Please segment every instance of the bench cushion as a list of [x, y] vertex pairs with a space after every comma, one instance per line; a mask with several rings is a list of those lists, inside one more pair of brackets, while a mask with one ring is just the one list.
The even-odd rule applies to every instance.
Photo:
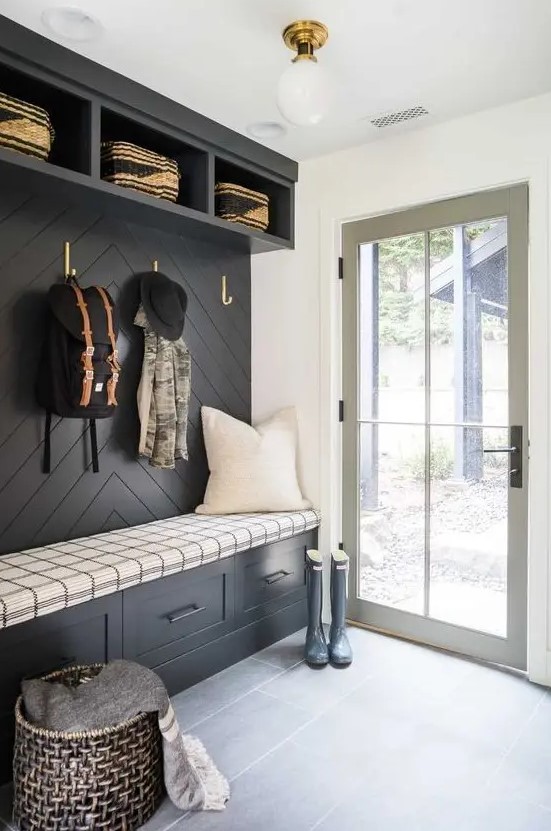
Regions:
[[202, 516], [190, 514], [29, 550], [0, 557], [0, 629], [109, 594], [227, 557], [251, 548], [291, 537], [317, 527], [320, 521], [320, 514], [313, 509], [299, 512], [259, 514], [237, 514], [222, 516]]

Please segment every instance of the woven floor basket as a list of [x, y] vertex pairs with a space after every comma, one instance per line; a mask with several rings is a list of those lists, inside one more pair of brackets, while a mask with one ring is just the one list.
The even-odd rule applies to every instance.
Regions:
[[265, 231], [269, 224], [269, 197], [264, 194], [232, 183], [218, 182], [215, 187], [215, 197], [216, 215], [229, 221], [243, 224], [261, 231]]
[[[14, 753], [14, 820], [22, 831], [133, 831], [145, 823], [157, 809], [164, 794], [161, 737], [156, 713], [141, 714], [116, 726], [99, 730], [74, 733], [51, 731], [36, 726], [26, 721], [22, 700], [20, 696], [16, 705], [16, 733]], [[101, 665], [71, 667], [46, 676], [46, 680], [60, 682], [75, 686], [95, 676], [102, 669]]]
[[25, 102], [0, 92], [0, 145], [22, 153], [46, 160], [50, 153], [55, 135], [48, 112], [40, 107]]
[[176, 161], [156, 153], [127, 142], [110, 141], [101, 143], [101, 175], [104, 180], [159, 198], [175, 202], [179, 192], [179, 169]]

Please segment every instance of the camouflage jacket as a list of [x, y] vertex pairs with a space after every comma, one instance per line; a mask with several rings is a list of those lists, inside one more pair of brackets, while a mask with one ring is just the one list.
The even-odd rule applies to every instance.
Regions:
[[191, 389], [191, 355], [182, 338], [176, 341], [170, 341], [156, 334], [150, 326], [142, 306], [139, 307], [134, 323], [144, 329], [144, 355], [142, 373], [137, 395], [140, 424], [139, 454], [148, 458], [152, 466], [168, 469], [174, 469], [176, 459], [188, 459], [187, 442], [187, 430], [188, 412]]

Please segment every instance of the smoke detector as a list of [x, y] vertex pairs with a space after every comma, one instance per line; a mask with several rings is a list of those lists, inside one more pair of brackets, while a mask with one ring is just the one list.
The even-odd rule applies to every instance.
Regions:
[[429, 115], [429, 111], [422, 105], [418, 105], [410, 108], [381, 115], [374, 118], [370, 119], [370, 123], [374, 126], [380, 129], [388, 127], [425, 116]]

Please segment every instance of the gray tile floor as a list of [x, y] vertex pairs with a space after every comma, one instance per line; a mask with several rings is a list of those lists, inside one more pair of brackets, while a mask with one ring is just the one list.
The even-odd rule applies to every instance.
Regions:
[[[345, 670], [311, 670], [301, 662], [303, 633], [298, 633], [174, 698], [182, 728], [200, 737], [231, 782], [232, 797], [225, 812], [182, 816], [167, 801], [143, 831], [366, 831], [526, 831], [551, 831], [551, 693], [514, 675], [355, 628], [349, 632], [356, 653], [353, 665]], [[0, 815], [9, 823], [10, 791], [0, 791]]]

